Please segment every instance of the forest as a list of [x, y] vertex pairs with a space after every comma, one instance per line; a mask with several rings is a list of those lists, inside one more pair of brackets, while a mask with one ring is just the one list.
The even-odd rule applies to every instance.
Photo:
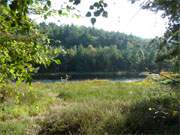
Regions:
[[[133, 135], [180, 135], [180, 22], [180, 4], [178, 0], [114, 0], [110, 1], [102, 0], [89, 0], [85, 1], [77, 0], [0, 0], [0, 135], [126, 135], [124, 134]], [[121, 33], [116, 31], [107, 31], [95, 27], [99, 19], [107, 19], [112, 11], [107, 8], [114, 9], [114, 2], [129, 4], [128, 9], [128, 14], [122, 13], [127, 16], [134, 5], [138, 4], [138, 10], [146, 11], [160, 14], [161, 19], [166, 20], [167, 25], [163, 35], [153, 38], [146, 39], [130, 34]], [[85, 13], [84, 17], [89, 20], [91, 27], [80, 26], [64, 24], [60, 25], [54, 22], [46, 23], [52, 17], [59, 18], [70, 17], [80, 19], [82, 16], [77, 13]], [[94, 78], [78, 79], [79, 75], [88, 73], [110, 74], [112, 78]], [[76, 80], [71, 80], [68, 78], [61, 78], [61, 73], [67, 74], [72, 73], [76, 73]], [[54, 75], [58, 74], [58, 78], [54, 80], [42, 76], [38, 79], [34, 79], [41, 74], [49, 74]], [[136, 73], [133, 79], [122, 72], [131, 73]], [[33, 17], [41, 18], [43, 20], [40, 24]], [[145, 16], [142, 15], [139, 21], [143, 22]], [[143, 78], [139, 78], [138, 74], [144, 74]], [[116, 73], [120, 77], [116, 80]], [[79, 6], [85, 11], [79, 10]], [[82, 2], [87, 2], [84, 6]]]
[[[93, 28], [87, 28], [83, 26], [79, 26], [69, 25], [58, 26], [52, 23], [48, 24], [42, 23], [40, 25], [40, 30], [48, 35], [50, 42], [51, 46], [62, 48], [64, 52], [59, 54], [58, 57], [62, 62], [60, 65], [53, 63], [47, 68], [40, 67], [39, 73], [50, 73], [67, 72], [65, 73], [72, 72], [113, 72], [124, 71], [141, 72], [146, 71], [157, 72], [161, 70], [159, 66], [155, 62], [157, 55], [158, 45], [158, 41], [152, 41], [152, 39], [144, 39], [131, 35], [127, 35], [122, 33], [116, 32], [109, 32]], [[164, 70], [168, 70], [173, 67], [165, 65], [163, 68]]]

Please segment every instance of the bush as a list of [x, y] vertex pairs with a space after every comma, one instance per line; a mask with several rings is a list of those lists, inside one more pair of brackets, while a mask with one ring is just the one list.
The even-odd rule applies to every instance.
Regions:
[[12, 83], [9, 83], [5, 85], [0, 85], [0, 103], [5, 103], [5, 102], [18, 104], [27, 103], [31, 104], [37, 99], [35, 99], [37, 96], [35, 92], [31, 91], [29, 86], [25, 84], [21, 84], [20, 86]]
[[179, 134], [180, 132], [179, 128], [180, 120], [180, 111], [179, 113], [180, 102], [177, 97], [173, 96], [174, 95], [166, 94], [168, 95], [153, 97], [148, 98], [150, 99], [145, 99], [135, 104], [131, 107], [129, 112], [126, 117], [127, 118], [125, 124], [126, 129], [125, 133], [142, 134]]
[[102, 131], [101, 124], [103, 117], [103, 116], [102, 112], [92, 109], [84, 107], [76, 107], [78, 108], [73, 108], [66, 110], [66, 109], [60, 112], [53, 113], [40, 123], [41, 127], [40, 131], [39, 129], [39, 134], [42, 135], [50, 135], [54, 134], [63, 135], [88, 135], [101, 134], [100, 132]]

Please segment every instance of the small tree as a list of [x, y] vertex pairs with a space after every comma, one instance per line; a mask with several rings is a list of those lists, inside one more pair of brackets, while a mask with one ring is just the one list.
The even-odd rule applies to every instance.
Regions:
[[[158, 55], [157, 56], [157, 62], [167, 61], [168, 59], [169, 63], [170, 63], [174, 65], [174, 71], [176, 72], [180, 72], [180, 1], [178, 0], [142, 0], [142, 8], [144, 9], [148, 9], [154, 12], [162, 11], [162, 16], [163, 18], [167, 18], [169, 22], [168, 23], [168, 27], [163, 37], [160, 38], [159, 51]], [[132, 0], [130, 1], [134, 2], [137, 0]]]

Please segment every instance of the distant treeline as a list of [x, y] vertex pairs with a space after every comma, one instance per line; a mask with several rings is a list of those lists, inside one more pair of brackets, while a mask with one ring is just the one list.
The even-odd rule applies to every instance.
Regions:
[[157, 44], [154, 42], [151, 43], [149, 39], [142, 39], [138, 37], [117, 32], [109, 32], [93, 28], [89, 28], [82, 26], [66, 25], [58, 26], [53, 23], [47, 25], [44, 23], [40, 23], [40, 30], [47, 34], [50, 39], [51, 45], [55, 47], [62, 47], [65, 51], [58, 56], [61, 60], [62, 64], [58, 65], [54, 63], [46, 69], [42, 66], [39, 71], [40, 73], [45, 72], [53, 73], [56, 72], [98, 72], [102, 71], [106, 72], [127, 71], [134, 71], [139, 72], [149, 70], [156, 70], [159, 68], [155, 61], [157, 49]]

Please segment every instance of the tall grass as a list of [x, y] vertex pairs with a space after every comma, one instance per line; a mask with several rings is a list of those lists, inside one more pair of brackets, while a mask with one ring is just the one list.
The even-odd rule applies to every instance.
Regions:
[[89, 81], [75, 82], [60, 84], [57, 83], [53, 86], [55, 87], [55, 91], [59, 93], [58, 98], [60, 98], [62, 102], [69, 104], [65, 109], [56, 110], [56, 111], [49, 114], [46, 119], [40, 122], [41, 127], [38, 134], [45, 134], [74, 135], [78, 134], [87, 135], [102, 135], [107, 134], [111, 135], [128, 134], [179, 134], [179, 120], [180, 116], [179, 109], [180, 101], [178, 97], [176, 92], [170, 91], [168, 87], [159, 84], [151, 81], [138, 82], [130, 83], [125, 83], [106, 81], [96, 81]]
[[[131, 83], [107, 81], [108, 80], [95, 80], [91, 81], [61, 82], [44, 83], [40, 82], [34, 82], [32, 85], [30, 90], [26, 88], [26, 85], [22, 84], [21, 86], [15, 87], [11, 83], [6, 89], [5, 95], [1, 101], [0, 124], [0, 133], [3, 135], [7, 135], [11, 134], [16, 135], [31, 134], [29, 135], [38, 134], [49, 135], [53, 134], [64, 135], [109, 135], [132, 134], [179, 134], [180, 104], [179, 93], [178, 88], [173, 90], [167, 85], [162, 85], [153, 81], [131, 82]], [[4, 94], [4, 88], [0, 89], [1, 94]]]
[[35, 89], [33, 86], [32, 88], [25, 84], [17, 85], [13, 83], [8, 83], [10, 84], [6, 84], [6, 86], [1, 86], [0, 89], [0, 135], [23, 135], [26, 133], [26, 129], [32, 124], [31, 118], [40, 115], [45, 112], [49, 105], [53, 103], [55, 101], [55, 97], [48, 96], [47, 94], [48, 90], [44, 89], [45, 90], [39, 89]]

